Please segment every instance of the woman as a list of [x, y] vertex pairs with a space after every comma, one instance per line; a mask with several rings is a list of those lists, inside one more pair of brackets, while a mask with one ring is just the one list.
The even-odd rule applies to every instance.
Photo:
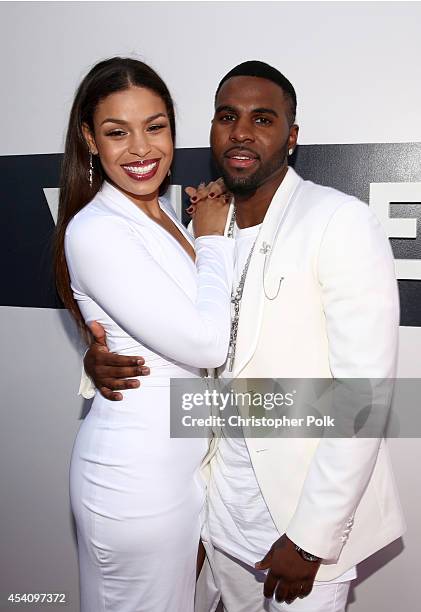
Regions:
[[153, 367], [151, 376], [142, 379], [142, 388], [126, 395], [121, 403], [110, 402], [97, 393], [90, 412], [81, 425], [73, 450], [70, 480], [72, 507], [77, 524], [82, 612], [187, 612], [193, 610], [196, 559], [200, 528], [199, 514], [205, 498], [198, 469], [207, 447], [206, 439], [171, 439], [169, 435], [169, 381], [171, 377], [200, 377], [200, 368], [221, 366], [226, 357], [230, 327], [230, 298], [233, 264], [233, 242], [223, 236], [228, 207], [223, 197], [201, 203], [196, 210], [194, 243], [171, 209], [158, 195], [165, 190], [173, 157], [175, 130], [173, 103], [165, 84], [151, 68], [134, 59], [114, 58], [98, 63], [81, 82], [72, 107], [65, 148], [56, 243], [56, 276], [60, 295], [83, 331], [95, 319], [105, 328], [111, 351], [123, 354], [142, 354]]

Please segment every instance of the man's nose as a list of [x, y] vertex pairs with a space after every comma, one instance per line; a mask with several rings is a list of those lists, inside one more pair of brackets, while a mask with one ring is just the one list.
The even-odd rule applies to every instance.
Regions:
[[234, 142], [246, 142], [254, 140], [252, 128], [249, 121], [245, 119], [237, 119], [233, 125], [231, 131], [230, 135], [230, 139]]

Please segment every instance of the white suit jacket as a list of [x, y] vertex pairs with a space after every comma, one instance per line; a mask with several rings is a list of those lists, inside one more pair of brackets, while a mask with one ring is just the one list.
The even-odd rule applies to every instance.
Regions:
[[[399, 302], [391, 249], [378, 220], [364, 203], [339, 191], [302, 180], [291, 167], [268, 209], [251, 259], [243, 294], [233, 376], [244, 378], [387, 378], [395, 376], [399, 318]], [[317, 576], [317, 580], [331, 580], [400, 536], [404, 531], [404, 524], [385, 443], [377, 439], [305, 439], [245, 438], [257, 480], [277, 529], [302, 548], [324, 559]], [[207, 478], [209, 464], [216, 451], [218, 440], [214, 439], [202, 470]]]

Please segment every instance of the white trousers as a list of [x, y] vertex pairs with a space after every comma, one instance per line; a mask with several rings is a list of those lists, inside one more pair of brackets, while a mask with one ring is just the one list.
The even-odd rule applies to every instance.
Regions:
[[[213, 606], [206, 611], [206, 589], [211, 587], [211, 583], [215, 580], [220, 591], [224, 612], [345, 612], [350, 582], [343, 582], [315, 583], [309, 596], [303, 599], [296, 599], [292, 604], [280, 603], [263, 597], [263, 586], [266, 574], [251, 567], [215, 548], [212, 557], [212, 570], [208, 561], [203, 568], [198, 584], [196, 599], [195, 612], [212, 612], [217, 608]], [[218, 607], [218, 611], [222, 608]]]

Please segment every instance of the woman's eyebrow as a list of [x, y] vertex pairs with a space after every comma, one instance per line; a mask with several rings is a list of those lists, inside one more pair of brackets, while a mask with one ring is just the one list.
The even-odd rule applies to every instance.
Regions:
[[[110, 117], [103, 120], [100, 125], [102, 125], [108, 122], [122, 125], [126, 125], [129, 123], [128, 122], [122, 119], [114, 118]], [[165, 114], [160, 112], [150, 116], [145, 119], [145, 122], [149, 122], [161, 117], [166, 118]]]

